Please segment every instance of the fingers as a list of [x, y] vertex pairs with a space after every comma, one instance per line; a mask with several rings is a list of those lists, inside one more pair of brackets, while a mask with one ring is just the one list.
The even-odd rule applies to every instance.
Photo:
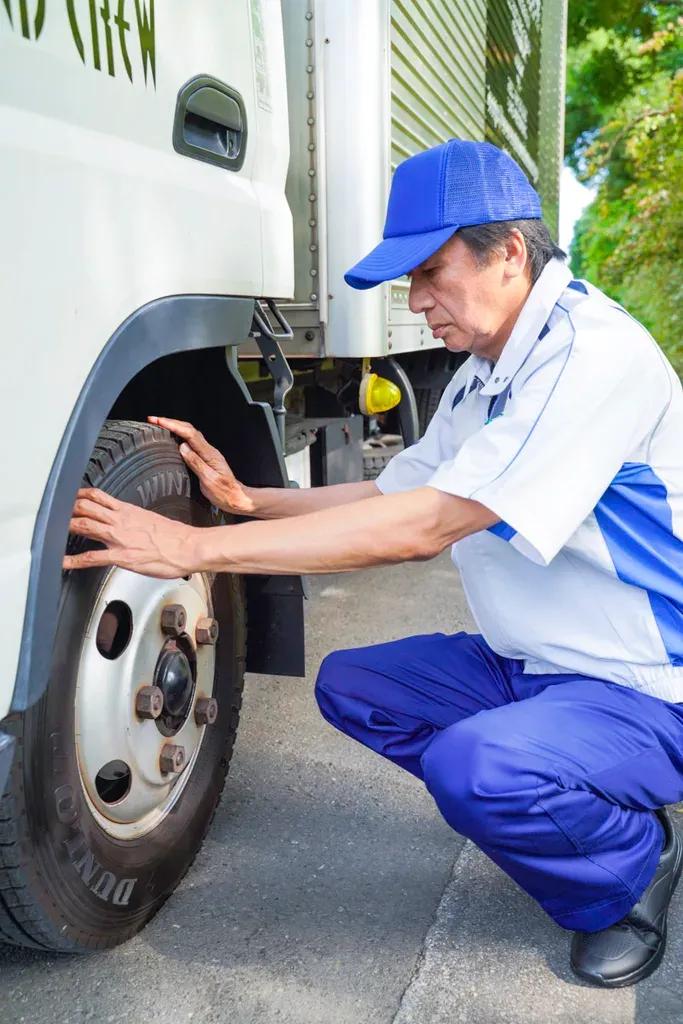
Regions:
[[72, 512], [72, 516], [69, 527], [69, 532], [99, 540], [105, 540], [112, 534], [108, 528], [116, 521], [116, 513], [121, 507], [122, 503], [105, 492], [95, 488], [82, 488], [78, 491]]
[[208, 447], [208, 444], [201, 433], [191, 424], [187, 422], [165, 417], [152, 416], [148, 416], [148, 421], [169, 430], [172, 433], [182, 438], [192, 445], [196, 450], [200, 449], [202, 443]]
[[188, 438], [195, 430], [194, 426], [187, 422], [165, 417], [153, 416], [147, 416], [148, 422], [162, 427], [183, 438]]
[[80, 488], [77, 493], [76, 500], [87, 500], [105, 508], [116, 510], [121, 507], [122, 502], [112, 496], [101, 490], [96, 488]]
[[113, 538], [113, 532], [109, 525], [92, 518], [84, 517], [75, 517], [70, 520], [69, 527], [69, 533], [78, 536], [82, 536], [92, 540], [103, 542], [110, 542]]
[[214, 479], [218, 476], [217, 472], [187, 444], [182, 443], [179, 450], [181, 455], [188, 466], [203, 481]]
[[120, 553], [115, 549], [107, 549], [101, 550], [91, 550], [75, 555], [64, 555], [62, 566], [64, 570], [84, 569], [94, 567], [99, 567], [117, 564], [121, 562]]
[[[69, 526], [70, 534], [105, 543], [114, 539], [111, 527], [115, 520], [115, 512], [123, 505], [120, 501], [98, 488], [81, 488], [77, 493]], [[66, 570], [115, 564], [116, 555], [111, 549], [86, 551], [76, 555], [64, 555], [62, 566]]]
[[216, 449], [207, 442], [202, 433], [190, 423], [169, 418], [154, 416], [148, 416], [148, 421], [167, 429], [172, 433], [180, 437], [189, 444], [191, 448], [207, 461], [219, 454]]
[[82, 498], [78, 498], [74, 504], [73, 515], [79, 517], [84, 516], [98, 521], [103, 523], [112, 524], [115, 520], [115, 510], [101, 504], [90, 499]]

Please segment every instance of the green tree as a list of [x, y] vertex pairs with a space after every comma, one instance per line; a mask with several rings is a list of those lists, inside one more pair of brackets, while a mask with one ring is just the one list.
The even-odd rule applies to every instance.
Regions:
[[597, 187], [596, 197], [578, 222], [571, 251], [572, 270], [608, 292], [647, 326], [683, 374], [683, 346], [681, 342], [681, 304], [683, 300], [683, 203], [680, 196], [683, 177], [683, 21], [683, 4], [626, 0], [570, 0], [566, 135], [566, 158], [580, 179]]

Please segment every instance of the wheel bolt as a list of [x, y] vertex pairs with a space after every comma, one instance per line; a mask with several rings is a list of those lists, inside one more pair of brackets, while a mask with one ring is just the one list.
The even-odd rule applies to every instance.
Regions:
[[215, 698], [200, 698], [195, 702], [194, 714], [196, 725], [212, 725], [216, 720], [218, 712], [218, 705]]
[[163, 710], [164, 696], [162, 691], [159, 687], [147, 685], [142, 687], [137, 693], [135, 706], [138, 717], [145, 719], [157, 719]]
[[183, 633], [186, 623], [186, 612], [182, 605], [178, 604], [171, 604], [164, 607], [161, 614], [161, 628], [164, 633], [169, 636], [178, 636]]
[[203, 617], [198, 619], [195, 632], [195, 637], [197, 645], [214, 645], [218, 639], [219, 625], [216, 619], [207, 617]]
[[173, 744], [165, 744], [162, 749], [160, 756], [160, 768], [163, 773], [180, 773], [185, 766], [185, 752], [184, 747]]

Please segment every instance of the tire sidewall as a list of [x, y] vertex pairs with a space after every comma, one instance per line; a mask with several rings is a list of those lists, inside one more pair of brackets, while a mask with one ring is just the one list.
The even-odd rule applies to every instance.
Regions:
[[[139, 930], [177, 885], [194, 858], [209, 825], [222, 790], [234, 738], [244, 662], [244, 601], [241, 579], [228, 575], [205, 576], [219, 630], [213, 691], [220, 710], [215, 724], [205, 729], [198, 755], [176, 802], [154, 830], [132, 840], [118, 840], [104, 831], [93, 815], [83, 793], [75, 749], [75, 691], [85, 629], [108, 569], [65, 573], [57, 619], [52, 667], [48, 686], [42, 699], [25, 714], [23, 748], [28, 754], [23, 766], [24, 808], [34, 854], [34, 867], [44, 899], [44, 908], [63, 943], [82, 947], [114, 945]], [[103, 482], [104, 489], [123, 500], [145, 505], [167, 516], [196, 525], [215, 525], [210, 508], [192, 481], [174, 443], [168, 437], [120, 461]], [[82, 548], [82, 541], [69, 546]]]

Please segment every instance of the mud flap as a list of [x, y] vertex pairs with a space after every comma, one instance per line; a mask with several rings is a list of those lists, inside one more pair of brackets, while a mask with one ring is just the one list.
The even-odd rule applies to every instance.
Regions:
[[275, 674], [289, 676], [305, 676], [305, 650], [303, 600], [308, 594], [305, 577], [280, 575], [270, 576], [254, 576], [246, 577], [248, 612], [248, 625], [246, 671], [261, 674]]

